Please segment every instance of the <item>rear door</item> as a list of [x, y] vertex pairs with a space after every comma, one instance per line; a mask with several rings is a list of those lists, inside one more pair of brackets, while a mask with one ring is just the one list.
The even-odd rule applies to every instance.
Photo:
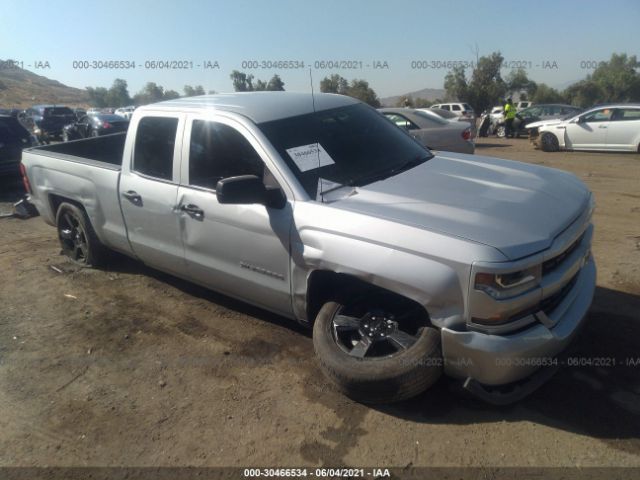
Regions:
[[[142, 116], [132, 128], [135, 133], [134, 141], [128, 143], [134, 147], [126, 150], [119, 190], [120, 201], [130, 244], [133, 251], [144, 263], [164, 271], [178, 275], [185, 275], [185, 266], [177, 204], [178, 184], [181, 154], [180, 141], [184, 127], [184, 114], [159, 113]], [[129, 168], [124, 167], [126, 162]]]
[[226, 117], [202, 117], [193, 115], [186, 124], [180, 189], [178, 195], [183, 242], [189, 278], [208, 287], [286, 315], [291, 314], [289, 237], [292, 224], [292, 210], [289, 202], [282, 208], [272, 208], [259, 204], [241, 205], [219, 204], [216, 195], [216, 185], [219, 179], [242, 175], [257, 175], [269, 187], [279, 187], [278, 183], [265, 164], [268, 157], [258, 142], [244, 126]]
[[640, 108], [618, 108], [614, 113], [608, 129], [607, 140], [607, 149], [625, 151], [637, 151], [639, 147], [638, 142], [640, 142]]

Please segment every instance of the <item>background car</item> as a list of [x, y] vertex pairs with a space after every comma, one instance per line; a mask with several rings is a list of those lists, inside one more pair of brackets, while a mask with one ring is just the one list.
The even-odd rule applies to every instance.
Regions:
[[65, 126], [62, 135], [63, 141], [67, 141], [84, 138], [93, 137], [122, 132], [127, 130], [130, 121], [118, 115], [110, 114], [93, 114], [84, 116], [79, 120]]
[[28, 124], [33, 126], [33, 133], [37, 135], [42, 141], [47, 141], [51, 138], [61, 137], [64, 126], [76, 120], [76, 115], [69, 107], [52, 105], [36, 105], [26, 110], [26, 115], [29, 119]]
[[465, 103], [443, 103], [441, 104], [434, 104], [429, 108], [435, 109], [439, 109], [449, 111], [457, 116], [462, 117], [470, 121], [475, 123], [476, 119], [476, 115], [474, 110], [469, 104]]
[[472, 140], [472, 133], [470, 125], [465, 122], [453, 122], [440, 118], [435, 117], [420, 110], [408, 108], [381, 108], [380, 112], [399, 127], [408, 131], [412, 136], [431, 149], [472, 154], [475, 150], [475, 146]]
[[21, 160], [22, 150], [29, 147], [38, 145], [39, 143], [35, 137], [19, 122], [17, 118], [10, 115], [0, 115], [0, 175], [16, 174], [19, 173], [19, 164]]
[[477, 133], [477, 128], [475, 119], [471, 119], [467, 117], [459, 116], [450, 111], [445, 110], [441, 109], [429, 108], [417, 108], [417, 110], [421, 111], [429, 115], [446, 120], [450, 122], [458, 122], [460, 121], [468, 123], [470, 125], [472, 133], [472, 138], [475, 138]]
[[126, 106], [128, 107], [124, 107], [116, 109], [114, 113], [128, 120], [130, 120], [136, 107], [134, 106]]
[[[575, 115], [582, 111], [581, 108], [569, 105], [561, 104], [540, 104], [525, 109], [517, 113], [513, 123], [516, 137], [523, 135], [528, 135], [528, 130], [526, 127], [528, 124], [542, 120], [547, 120], [560, 119]], [[506, 131], [503, 119], [498, 125], [496, 129], [496, 135], [504, 138]]]
[[520, 102], [516, 102], [515, 106], [517, 111], [523, 110], [532, 106], [533, 104], [533, 102], [529, 101], [518, 101]]
[[605, 106], [600, 106], [563, 120], [555, 120], [541, 121], [526, 125], [531, 130], [535, 129], [536, 133], [530, 137], [533, 143], [544, 151], [573, 150], [624, 151], [640, 153], [640, 104], [616, 104]]
[[73, 108], [74, 114], [75, 114], [77, 119], [79, 119], [86, 115], [87, 115], [87, 113], [86, 109], [79, 107], [74, 109]]

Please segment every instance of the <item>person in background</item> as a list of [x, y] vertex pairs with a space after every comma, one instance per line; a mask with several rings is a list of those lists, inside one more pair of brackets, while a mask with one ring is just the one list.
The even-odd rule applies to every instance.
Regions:
[[515, 133], [513, 130], [513, 124], [516, 114], [516, 107], [514, 106], [511, 98], [508, 98], [506, 103], [504, 107], [505, 127], [505, 138], [509, 137], [513, 138]]

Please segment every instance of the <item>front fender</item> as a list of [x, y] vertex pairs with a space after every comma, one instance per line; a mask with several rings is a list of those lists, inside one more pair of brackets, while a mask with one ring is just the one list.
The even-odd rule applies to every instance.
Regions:
[[307, 285], [312, 272], [319, 270], [349, 275], [369, 284], [383, 288], [408, 298], [424, 306], [428, 311], [434, 325], [447, 326], [458, 323], [464, 318], [465, 302], [463, 293], [469, 277], [469, 269], [465, 272], [444, 263], [411, 252], [361, 239], [325, 231], [308, 229], [300, 233], [299, 241], [292, 242], [292, 284], [294, 313], [299, 320], [307, 321]]

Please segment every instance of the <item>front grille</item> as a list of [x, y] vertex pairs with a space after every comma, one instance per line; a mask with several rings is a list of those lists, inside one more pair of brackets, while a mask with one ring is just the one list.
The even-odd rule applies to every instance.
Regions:
[[583, 234], [570, 246], [564, 251], [558, 255], [544, 262], [542, 268], [542, 274], [545, 275], [555, 270], [559, 266], [560, 266], [565, 259], [578, 247], [584, 235]]
[[551, 296], [546, 298], [540, 302], [539, 309], [543, 311], [545, 314], [550, 315], [560, 303], [561, 303], [577, 282], [578, 274], [575, 274], [572, 278], [563, 288]]

